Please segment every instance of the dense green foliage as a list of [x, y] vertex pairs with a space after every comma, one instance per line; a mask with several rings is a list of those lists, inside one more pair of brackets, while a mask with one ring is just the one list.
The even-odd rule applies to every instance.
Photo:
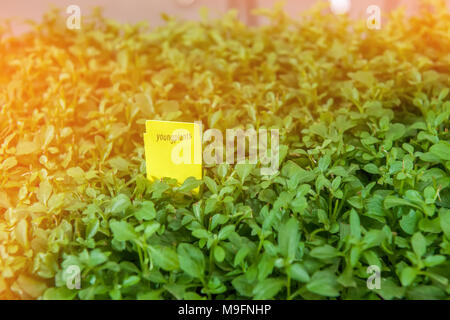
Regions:
[[[447, 299], [450, 295], [450, 176], [449, 116], [450, 112], [450, 14], [442, 6], [408, 19], [397, 11], [380, 30], [368, 30], [364, 22], [323, 13], [321, 6], [293, 21], [278, 8], [261, 12], [270, 18], [271, 25], [253, 28], [242, 25], [232, 12], [218, 21], [182, 22], [169, 19], [167, 25], [148, 32], [143, 25], [120, 25], [97, 14], [83, 20], [82, 30], [67, 31], [63, 17], [52, 12], [31, 33], [11, 38], [0, 32], [0, 288], [1, 298], [140, 299], [326, 299]], [[181, 186], [169, 179], [152, 183], [145, 178], [143, 138], [145, 119], [203, 121], [207, 128], [280, 128], [280, 173], [269, 177], [260, 175], [257, 164], [205, 166], [203, 182], [188, 178]], [[73, 264], [82, 268], [81, 290], [68, 290], [66, 269]], [[368, 265], [381, 267], [381, 289], [367, 289]], [[200, 185], [199, 194], [190, 192]]]

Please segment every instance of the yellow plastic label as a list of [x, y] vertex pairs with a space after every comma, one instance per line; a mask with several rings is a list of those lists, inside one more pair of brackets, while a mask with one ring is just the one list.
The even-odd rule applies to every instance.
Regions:
[[167, 177], [176, 179], [179, 183], [183, 183], [185, 179], [192, 176], [198, 179], [202, 179], [202, 152], [201, 129], [200, 124], [194, 123], [154, 120], [148, 120], [146, 123], [146, 132], [144, 136], [147, 177], [151, 180]]

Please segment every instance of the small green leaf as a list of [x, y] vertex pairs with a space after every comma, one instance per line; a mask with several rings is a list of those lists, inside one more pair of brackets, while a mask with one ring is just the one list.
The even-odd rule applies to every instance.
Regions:
[[140, 220], [151, 220], [155, 218], [156, 216], [156, 211], [154, 205], [154, 203], [150, 201], [144, 201], [142, 204], [141, 208], [137, 211], [135, 213], [136, 218]]
[[443, 263], [446, 261], [446, 257], [442, 255], [435, 255], [431, 256], [428, 256], [424, 261], [425, 265], [429, 267], [433, 267]]
[[65, 287], [60, 287], [58, 288], [50, 288], [45, 291], [42, 298], [45, 300], [71, 300], [75, 298], [77, 294], [77, 290], [71, 290]]
[[410, 210], [408, 214], [403, 216], [400, 220], [399, 224], [403, 231], [410, 235], [412, 235], [416, 229], [417, 223], [418, 222], [420, 218], [418, 214], [414, 210]]
[[320, 259], [328, 259], [336, 257], [340, 255], [340, 252], [335, 248], [329, 245], [322, 245], [324, 246], [317, 247], [312, 250], [311, 249], [310, 255], [315, 258]]
[[240, 163], [235, 165], [235, 171], [241, 179], [242, 184], [250, 174], [255, 166], [254, 164], [246, 164], [244, 163], [240, 164]]
[[360, 220], [359, 217], [358, 213], [354, 210], [352, 209], [350, 213], [350, 234], [354, 239], [359, 240], [361, 236]]
[[229, 225], [224, 227], [223, 227], [220, 231], [218, 235], [218, 239], [223, 241], [224, 240], [228, 238], [231, 234], [233, 231], [234, 233], [235, 226], [233, 225]]
[[299, 239], [300, 239], [298, 223], [295, 218], [291, 218], [281, 227], [278, 236], [278, 241], [280, 253], [290, 261], [291, 261], [295, 258], [296, 250], [298, 249]]
[[130, 224], [125, 221], [120, 221], [112, 220], [110, 223], [110, 227], [114, 235], [115, 240], [124, 241], [136, 240], [138, 237], [134, 229]]
[[160, 228], [161, 224], [155, 221], [153, 221], [146, 224], [146, 226], [144, 232], [145, 237], [148, 238], [154, 234]]
[[287, 270], [288, 274], [291, 278], [301, 282], [306, 283], [310, 281], [310, 278], [306, 269], [299, 264], [297, 263], [290, 265]]
[[386, 209], [388, 209], [399, 206], [413, 206], [409, 201], [395, 196], [387, 196], [384, 201], [384, 205]]
[[329, 155], [324, 155], [324, 156], [320, 158], [318, 163], [318, 167], [321, 172], [325, 172], [329, 166], [331, 162], [331, 159]]
[[402, 287], [397, 285], [393, 280], [389, 279], [384, 279], [384, 277], [381, 281], [380, 290], [380, 295], [384, 298], [382, 299], [391, 300], [395, 298], [399, 299], [403, 298], [403, 297], [405, 293], [405, 288]]
[[265, 279], [272, 273], [274, 266], [275, 261], [275, 257], [268, 255], [270, 254], [264, 253], [258, 265], [258, 281], [261, 281]]
[[426, 252], [426, 248], [427, 246], [425, 237], [419, 232], [418, 232], [414, 234], [411, 239], [411, 243], [414, 251], [419, 258], [423, 256]]
[[400, 279], [403, 286], [408, 286], [412, 284], [416, 277], [418, 273], [417, 269], [410, 267], [405, 267], [401, 272]]
[[429, 152], [433, 155], [444, 161], [449, 161], [450, 159], [450, 142], [444, 141], [440, 141], [440, 142], [431, 146]]
[[203, 181], [204, 181], [208, 188], [211, 192], [211, 193], [216, 194], [218, 193], [218, 187], [215, 181], [209, 177], [208, 176], [204, 176], [206, 177], [203, 177]]
[[39, 201], [45, 205], [47, 205], [47, 202], [49, 199], [53, 189], [52, 186], [48, 180], [43, 180], [39, 185], [39, 189], [38, 189], [36, 197], [37, 197]]
[[151, 249], [151, 255], [156, 265], [167, 271], [171, 271], [178, 270], [179, 268], [178, 254], [171, 248], [166, 246], [156, 246]]
[[280, 279], [272, 278], [268, 278], [264, 280], [259, 282], [258, 283], [253, 290], [254, 299], [257, 300], [266, 300], [271, 299], [282, 289], [286, 282]]
[[199, 279], [203, 279], [205, 270], [205, 259], [202, 251], [198, 248], [190, 244], [183, 243], [178, 246], [177, 251], [179, 259], [180, 266], [182, 270], [191, 276]]
[[449, 88], [443, 88], [440, 93], [438, 99], [442, 101], [446, 98], [450, 90]]
[[248, 297], [252, 296], [254, 287], [253, 281], [249, 280], [246, 274], [243, 274], [233, 279], [231, 282], [233, 286], [236, 290], [241, 296]]
[[408, 289], [406, 295], [408, 299], [417, 300], [443, 300], [447, 297], [445, 291], [436, 286], [426, 285], [419, 285], [415, 287], [413, 287]]
[[225, 250], [221, 247], [217, 245], [214, 249], [214, 258], [215, 258], [217, 262], [222, 262], [224, 260], [225, 256]]
[[250, 253], [250, 249], [249, 248], [244, 246], [245, 247], [241, 247], [236, 254], [234, 259], [234, 263], [233, 266], [235, 266], [235, 267], [241, 264], [244, 260], [246, 256]]
[[306, 288], [310, 291], [316, 294], [329, 297], [335, 297], [339, 296], [339, 286], [336, 275], [330, 271], [327, 270], [323, 271], [319, 271], [315, 272], [310, 281], [307, 285]]
[[130, 165], [130, 163], [126, 160], [119, 156], [116, 157], [111, 159], [107, 162], [111, 165], [112, 168], [117, 170], [120, 171], [127, 172]]
[[379, 169], [375, 164], [371, 163], [367, 164], [362, 168], [367, 172], [373, 174], [381, 174], [380, 170]]
[[391, 125], [387, 133], [386, 134], [386, 139], [393, 141], [400, 139], [404, 134], [405, 134], [406, 130], [404, 125], [400, 123], [396, 123]]
[[87, 225], [86, 230], [86, 238], [93, 238], [97, 232], [99, 228], [100, 224], [98, 219], [91, 219]]
[[440, 210], [439, 214], [440, 222], [441, 227], [444, 233], [448, 240], [450, 240], [450, 209], [443, 209], [445, 210]]
[[202, 182], [201, 180], [198, 180], [193, 177], [188, 177], [184, 182], [177, 190], [177, 191], [185, 193], [189, 192], [196, 188], [200, 186]]
[[137, 276], [135, 275], [131, 275], [133, 276], [129, 276], [124, 279], [123, 284], [122, 282], [123, 287], [130, 287], [139, 283], [141, 279]]
[[119, 194], [119, 195], [112, 199], [111, 201], [111, 205], [110, 209], [112, 214], [115, 215], [122, 214], [131, 206], [131, 202], [128, 196], [127, 196], [123, 194]]

